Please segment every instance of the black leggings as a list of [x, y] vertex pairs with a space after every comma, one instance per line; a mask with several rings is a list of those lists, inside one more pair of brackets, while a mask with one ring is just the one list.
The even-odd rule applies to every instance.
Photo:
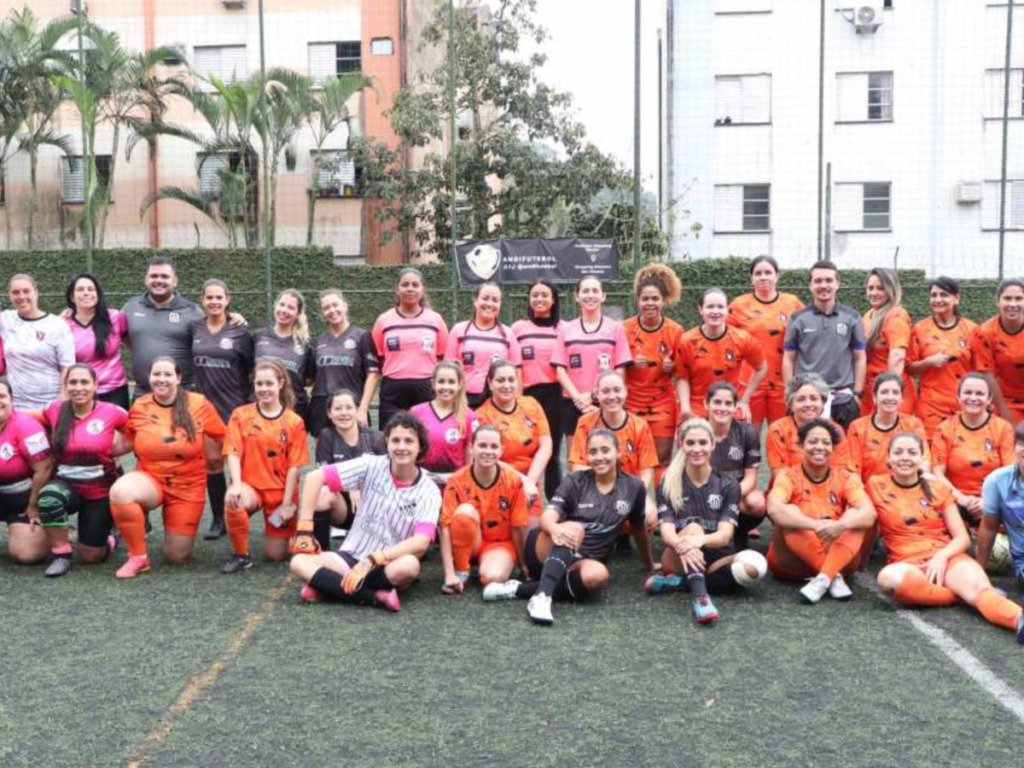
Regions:
[[130, 407], [129, 389], [127, 384], [110, 391], [97, 394], [96, 399], [100, 401], [114, 404], [127, 411]]
[[431, 400], [434, 395], [430, 379], [393, 379], [385, 377], [381, 381], [379, 400], [379, 425], [382, 430], [394, 414], [400, 411], [408, 410], [414, 406]]
[[109, 497], [97, 499], [80, 499], [77, 516], [78, 542], [84, 545], [96, 548], [106, 548], [107, 540], [113, 528], [113, 521], [110, 506]]
[[562, 479], [561, 450], [562, 445], [561, 406], [562, 397], [561, 386], [557, 383], [535, 385], [524, 389], [524, 394], [534, 398], [538, 401], [542, 408], [548, 421], [553, 445], [552, 457], [546, 467], [544, 479], [544, 495], [549, 499], [554, 495]]

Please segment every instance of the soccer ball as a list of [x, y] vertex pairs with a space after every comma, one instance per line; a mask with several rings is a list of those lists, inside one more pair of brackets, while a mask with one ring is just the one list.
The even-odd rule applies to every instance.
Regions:
[[1009, 573], [1011, 566], [1011, 557], [1008, 539], [1006, 535], [1002, 534], [998, 534], [993, 542], [990, 554], [986, 564], [986, 569], [990, 574], [1003, 575]]

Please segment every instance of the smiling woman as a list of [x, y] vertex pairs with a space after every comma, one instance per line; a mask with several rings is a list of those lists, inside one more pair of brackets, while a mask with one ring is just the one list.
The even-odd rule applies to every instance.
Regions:
[[510, 328], [499, 322], [502, 300], [502, 292], [499, 286], [493, 283], [485, 283], [477, 287], [474, 300], [474, 319], [456, 324], [452, 329], [448, 339], [445, 359], [459, 362], [466, 374], [468, 403], [472, 409], [480, 406], [486, 398], [484, 390], [488, 370], [493, 360], [504, 359], [518, 368], [522, 363], [520, 344]]

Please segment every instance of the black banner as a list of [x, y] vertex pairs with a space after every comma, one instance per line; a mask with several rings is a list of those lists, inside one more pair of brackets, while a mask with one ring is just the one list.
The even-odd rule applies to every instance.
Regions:
[[619, 279], [619, 255], [613, 240], [600, 239], [564, 238], [560, 239], [505, 239], [473, 242], [457, 246], [457, 254], [460, 282], [463, 287], [470, 287], [485, 282], [495, 282], [501, 284], [530, 284], [540, 277], [556, 283], [575, 283], [586, 276], [596, 276], [605, 281]]

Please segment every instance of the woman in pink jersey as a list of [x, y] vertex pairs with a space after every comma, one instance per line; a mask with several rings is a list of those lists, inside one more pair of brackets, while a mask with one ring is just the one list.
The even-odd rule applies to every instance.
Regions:
[[474, 319], [455, 324], [449, 335], [445, 359], [461, 363], [467, 379], [467, 396], [470, 407], [477, 408], [487, 399], [484, 392], [490, 363], [496, 359], [504, 359], [518, 367], [522, 364], [519, 342], [509, 327], [499, 322], [502, 299], [502, 292], [499, 286], [493, 283], [484, 283], [477, 287], [474, 300]]
[[41, 490], [39, 499], [40, 519], [47, 534], [53, 559], [45, 574], [48, 578], [62, 576], [71, 571], [72, 549], [68, 534], [69, 515], [77, 513], [78, 551], [84, 563], [100, 563], [109, 555], [113, 520], [110, 509], [109, 490], [118, 476], [114, 458], [130, 451], [120, 434], [128, 420], [127, 412], [115, 404], [98, 400], [98, 374], [90, 366], [79, 363], [70, 368], [64, 381], [69, 399], [53, 402], [38, 415], [50, 432], [53, 455], [57, 463], [55, 475]]
[[605, 370], [626, 368], [633, 360], [622, 324], [602, 314], [602, 307], [606, 297], [601, 279], [589, 275], [578, 282], [575, 294], [581, 313], [579, 318], [561, 324], [551, 360], [563, 389], [561, 428], [563, 435], [572, 436], [575, 432], [579, 416], [598, 410], [593, 391], [597, 378]]
[[74, 341], [76, 362], [89, 365], [96, 374], [97, 384], [97, 400], [115, 404], [127, 411], [130, 405], [128, 382], [120, 351], [121, 344], [128, 344], [127, 317], [118, 310], [107, 307], [103, 290], [97, 278], [90, 273], [81, 273], [71, 278], [66, 289], [65, 298], [69, 312], [65, 314], [65, 319], [71, 330]]
[[562, 479], [561, 463], [560, 459], [562, 438], [561, 419], [561, 407], [562, 393], [555, 369], [551, 361], [561, 323], [559, 315], [559, 294], [553, 283], [545, 279], [539, 279], [529, 288], [527, 318], [514, 323], [511, 330], [519, 342], [523, 361], [521, 370], [522, 376], [523, 394], [537, 400], [543, 409], [548, 422], [552, 443], [552, 459], [548, 461], [545, 471], [545, 494], [549, 498], [553, 495]]
[[429, 440], [428, 450], [421, 462], [422, 467], [443, 479], [467, 463], [469, 447], [477, 420], [474, 411], [468, 407], [465, 391], [466, 379], [460, 365], [452, 361], [443, 361], [436, 364], [431, 383], [436, 396], [430, 401], [416, 405], [410, 411], [425, 427]]
[[421, 273], [413, 268], [405, 268], [400, 272], [396, 288], [396, 306], [380, 315], [373, 326], [372, 337], [381, 366], [381, 381], [379, 403], [379, 423], [382, 429], [394, 413], [428, 401], [434, 396], [431, 386], [431, 379], [436, 362], [443, 357], [448, 344], [448, 329], [442, 317], [430, 308]]
[[41, 525], [38, 502], [39, 492], [51, 474], [53, 466], [49, 441], [41, 424], [28, 414], [14, 410], [11, 386], [6, 379], [0, 379], [0, 523], [8, 523], [8, 553], [12, 559], [21, 564], [35, 564], [46, 558], [48, 547], [47, 535]]

